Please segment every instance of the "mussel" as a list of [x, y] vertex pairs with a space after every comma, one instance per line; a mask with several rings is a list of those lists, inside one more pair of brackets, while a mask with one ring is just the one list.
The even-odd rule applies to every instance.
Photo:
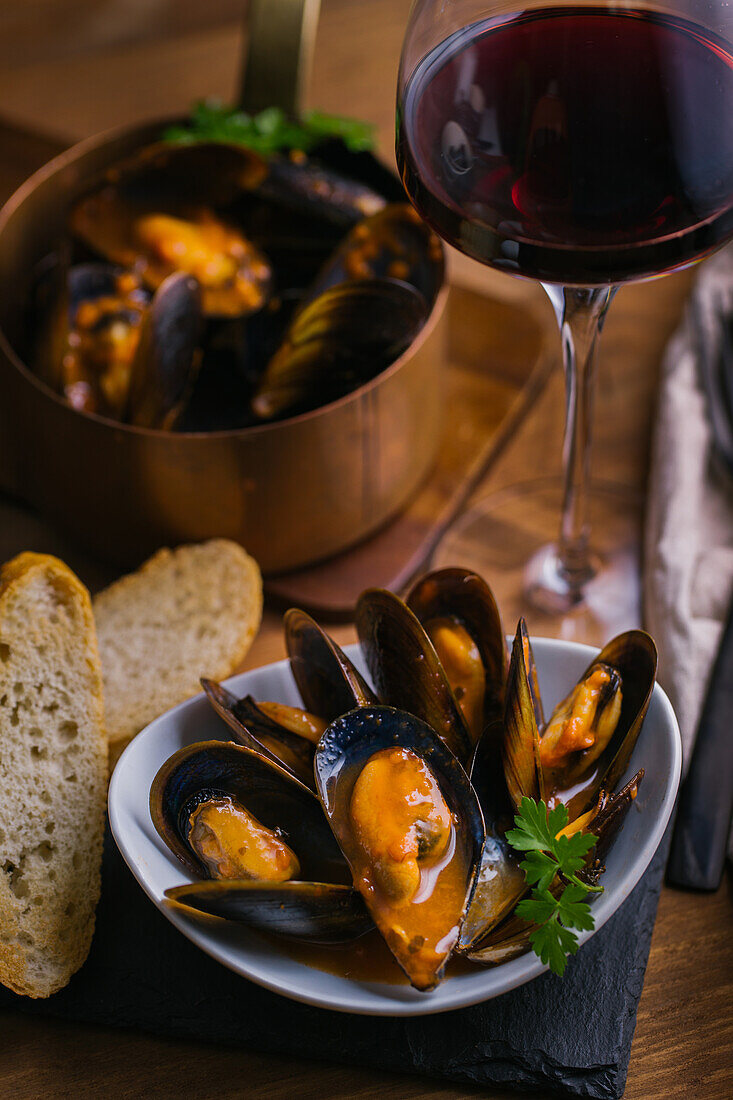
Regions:
[[227, 145], [201, 145], [189, 146], [150, 146], [108, 173], [102, 185], [76, 203], [69, 218], [73, 234], [97, 254], [114, 263], [135, 270], [149, 288], [156, 289], [172, 273], [181, 271], [194, 276], [201, 285], [203, 312], [210, 317], [239, 317], [260, 310], [269, 295], [272, 271], [265, 257], [235, 226], [227, 223], [215, 211], [216, 205], [231, 199], [244, 187], [251, 186], [267, 172], [263, 160], [248, 151]]
[[603, 852], [623, 819], [618, 808], [630, 803], [628, 789], [619, 793], [615, 812], [600, 813], [609, 799], [627, 767], [651, 697], [656, 673], [656, 650], [652, 639], [642, 631], [631, 631], [612, 640], [591, 663], [578, 682], [545, 723], [533, 653], [523, 618], [517, 628], [509, 669], [503, 729], [490, 728], [477, 751], [472, 778], [484, 810], [489, 837], [484, 855], [486, 873], [479, 875], [458, 946], [473, 958], [487, 942], [491, 934], [525, 891], [517, 857], [503, 839], [514, 809], [519, 809], [524, 796], [543, 800], [551, 807], [561, 801], [567, 806], [571, 831], [582, 827], [593, 833], [592, 820], [605, 831], [598, 844]]
[[328, 722], [357, 707], [370, 705], [377, 702], [374, 693], [351, 661], [343, 651], [309, 614], [294, 607], [284, 615], [285, 641], [290, 663], [290, 668], [302, 699], [306, 708]]
[[483, 821], [475, 794], [462, 767], [432, 729], [411, 714], [388, 707], [362, 707], [334, 720], [325, 732], [316, 750], [315, 771], [318, 791], [337, 840], [350, 865], [354, 881], [389, 948], [415, 987], [426, 992], [438, 984], [456, 942], [477, 868], [484, 837]]
[[272, 154], [267, 159], [267, 173], [256, 185], [255, 192], [274, 205], [331, 223], [343, 230], [364, 218], [374, 214], [385, 206], [385, 198], [372, 188], [331, 168], [299, 150], [295, 150], [287, 154]]
[[143, 317], [151, 298], [136, 274], [101, 263], [88, 263], [66, 268], [59, 264], [45, 281], [45, 309], [34, 354], [37, 373], [75, 408], [121, 417], [127, 405], [131, 368], [138, 347]]
[[210, 703], [227, 724], [236, 741], [265, 755], [287, 769], [306, 786], [314, 789], [313, 760], [315, 746], [330, 720], [356, 707], [376, 702], [374, 695], [353, 664], [336, 643], [303, 611], [292, 609], [285, 615], [285, 635], [291, 670], [306, 709], [265, 701], [257, 701], [249, 695], [239, 699], [222, 685], [208, 679], [202, 679], [201, 683]]
[[429, 573], [415, 584], [407, 597], [406, 604], [419, 620], [437, 653], [474, 743], [478, 742], [485, 728], [503, 715], [508, 656], [505, 634], [496, 602], [486, 582], [475, 573], [459, 568], [448, 568]]
[[306, 301], [312, 301], [333, 286], [356, 279], [392, 278], [413, 286], [421, 295], [430, 309], [434, 302], [444, 278], [444, 254], [441, 242], [410, 205], [403, 203], [393, 203], [356, 224], [347, 235], [320, 272], [306, 294]]
[[252, 409], [259, 420], [266, 421], [285, 414], [293, 414], [334, 401], [382, 372], [407, 349], [425, 322], [429, 312], [425, 300], [412, 286], [394, 279], [375, 279], [339, 283], [327, 289], [297, 312], [282, 343], [268, 363], [252, 401]]
[[178, 751], [159, 769], [150, 791], [150, 813], [158, 833], [187, 870], [201, 880], [165, 891], [170, 901], [194, 914], [224, 917], [261, 929], [316, 943], [346, 942], [368, 931], [372, 923], [358, 894], [351, 888], [349, 872], [314, 794], [283, 767], [254, 750], [227, 742], [210, 741], [193, 744]]
[[[495, 602], [487, 585], [476, 575], [464, 570], [450, 569], [429, 574], [415, 586], [406, 603], [387, 590], [369, 589], [361, 595], [356, 608], [356, 626], [370, 673], [382, 703], [407, 708], [435, 730], [467, 768], [485, 725], [495, 720], [502, 706], [505, 670], [504, 635]], [[445, 666], [436, 649], [436, 643], [449, 668]]]
[[139, 427], [169, 429], [176, 426], [184, 408], [200, 363], [199, 340], [201, 328], [201, 297], [199, 285], [192, 277], [183, 273], [176, 273], [168, 277], [158, 288], [143, 319], [138, 348], [131, 367], [125, 420]]
[[283, 721], [283, 708], [272, 711], [273, 704], [259, 703], [250, 695], [239, 699], [219, 683], [203, 678], [201, 684], [209, 701], [217, 713], [227, 724], [235, 741], [257, 751], [285, 768], [294, 776], [308, 787], [314, 789], [313, 768], [314, 740], [303, 735], [306, 730], [321, 733], [327, 725], [306, 711], [298, 711], [298, 730], [293, 730], [294, 722], [288, 724]]
[[188, 276], [177, 275], [166, 280], [152, 297], [135, 272], [97, 262], [73, 266], [67, 272], [59, 271], [55, 278], [55, 302], [48, 308], [37, 345], [35, 359], [38, 373], [74, 407], [146, 427], [172, 427], [177, 418], [185, 395], [193, 380], [198, 362], [197, 344], [200, 332], [200, 296], [197, 282]]
[[571, 822], [593, 805], [601, 788], [613, 791], [627, 767], [651, 698], [656, 673], [657, 655], [653, 639], [643, 631], [633, 630], [613, 638], [590, 664], [568, 696], [557, 707], [546, 723], [542, 722], [536, 670], [525, 623], [521, 620], [515, 637], [507, 685], [504, 761], [508, 789], [514, 804], [518, 808], [524, 795], [543, 799], [551, 806], [560, 802], [567, 806]]
[[[586, 815], [569, 826], [566, 832], [582, 830], [598, 837], [597, 843], [587, 857], [585, 870], [578, 876], [593, 884], [597, 882], [603, 870], [602, 860], [637, 795], [644, 773], [642, 768], [618, 793], [611, 795], [601, 790], [597, 805]], [[477, 937], [463, 945], [463, 954], [472, 961], [485, 965], [499, 965], [524, 953], [530, 948], [530, 936], [534, 926], [513, 913], [487, 931], [481, 939]], [[554, 882], [549, 889], [554, 894], [561, 888], [561, 884]]]

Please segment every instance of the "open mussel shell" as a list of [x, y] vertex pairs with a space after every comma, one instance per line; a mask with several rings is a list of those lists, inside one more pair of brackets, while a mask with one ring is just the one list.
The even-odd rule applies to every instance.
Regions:
[[[585, 866], [578, 874], [581, 879], [595, 885], [605, 869], [603, 862], [635, 799], [645, 771], [641, 769], [618, 793], [610, 794], [604, 791], [599, 792], [597, 805], [588, 813], [581, 830], [597, 835], [597, 843], [587, 856]], [[495, 926], [488, 928], [483, 936], [474, 938], [462, 952], [472, 961], [485, 965], [499, 965], [523, 954], [530, 950], [530, 935], [536, 926], [511, 913]], [[563, 885], [556, 879], [549, 888], [552, 895], [557, 897]]]
[[440, 240], [408, 203], [391, 204], [355, 225], [317, 276], [307, 293], [306, 300], [313, 300], [330, 287], [355, 279], [394, 278], [413, 286], [422, 296], [430, 309], [444, 281], [444, 252]]
[[591, 772], [569, 790], [546, 793], [548, 797], [554, 794], [566, 804], [571, 821], [595, 801], [600, 788], [613, 791], [628, 768], [633, 750], [646, 715], [654, 686], [658, 659], [656, 646], [650, 635], [640, 630], [631, 630], [616, 637], [607, 644], [590, 664], [580, 679], [584, 679], [595, 665], [604, 664], [617, 670], [621, 677], [623, 695], [620, 717], [615, 731], [607, 747], [593, 766]]
[[367, 589], [360, 597], [356, 605], [355, 621], [360, 641], [372, 681], [381, 702], [391, 706], [403, 708], [418, 717], [435, 731], [464, 766], [468, 767], [474, 748], [472, 738], [435, 650], [418, 618], [399, 597], [385, 589]]
[[287, 331], [283, 342], [268, 363], [252, 403], [254, 414], [263, 421], [321, 406], [337, 399], [384, 371], [408, 348], [427, 319], [428, 309], [424, 299], [412, 286], [387, 278], [346, 282], [328, 289], [297, 313]]
[[[448, 568], [428, 573], [413, 586], [406, 600], [407, 607], [413, 612], [429, 635], [435, 622], [452, 623], [466, 631], [475, 646], [483, 666], [484, 682], [483, 702], [478, 728], [471, 730], [472, 738], [477, 741], [486, 727], [503, 716], [508, 663], [506, 639], [499, 611], [492, 592], [484, 580], [475, 573], [459, 568]], [[459, 706], [461, 702], [454, 688]]]
[[216, 712], [227, 724], [235, 741], [260, 753], [285, 768], [304, 785], [315, 791], [313, 768], [314, 746], [308, 741], [280, 725], [260, 709], [256, 701], [250, 695], [239, 699], [218, 682], [203, 678], [201, 683], [208, 700]]
[[480, 943], [472, 944], [464, 953], [467, 958], [474, 962], [487, 966], [499, 965], [520, 956], [530, 949], [530, 935], [535, 926], [519, 917], [512, 914], [495, 927]]
[[543, 798], [549, 804], [560, 802], [566, 804], [571, 823], [596, 802], [600, 789], [613, 790], [626, 771], [649, 705], [656, 675], [657, 653], [653, 639], [643, 631], [633, 630], [613, 638], [590, 663], [577, 683], [585, 681], [597, 666], [603, 665], [620, 676], [622, 700], [618, 721], [606, 747], [584, 768], [582, 754], [576, 753], [564, 779], [562, 769], [551, 772], [542, 767], [540, 740], [543, 730], [539, 714], [538, 693], [534, 687], [533, 662], [525, 625], [521, 620], [512, 654], [507, 691], [505, 727], [504, 762], [507, 787], [517, 809], [524, 795]]
[[73, 234], [96, 254], [122, 266], [138, 271], [149, 288], [156, 289], [170, 275], [179, 270], [197, 277], [202, 286], [203, 313], [212, 317], [239, 317], [260, 309], [270, 294], [272, 272], [264, 255], [234, 226], [224, 221], [215, 210], [262, 177], [265, 163], [253, 153], [232, 146], [203, 143], [189, 146], [159, 145], [148, 147], [108, 172], [102, 184], [78, 201], [71, 212], [70, 223]]
[[133, 203], [159, 205], [175, 202], [178, 209], [189, 208], [206, 203], [222, 207], [234, 201], [241, 192], [254, 190], [267, 175], [267, 163], [260, 155], [244, 146], [222, 142], [201, 142], [183, 144], [159, 141], [138, 149], [129, 156], [110, 167], [90, 194], [96, 193], [106, 186], [114, 187], [121, 197]]
[[[176, 904], [186, 906], [189, 911], [239, 921], [253, 927], [319, 943], [345, 942], [361, 935], [372, 926], [359, 897], [352, 888], [348, 866], [332, 834], [316, 796], [283, 767], [250, 748], [227, 742], [210, 741], [193, 744], [178, 751], [159, 770], [151, 786], [150, 813], [157, 832], [191, 874], [207, 879], [167, 891], [167, 896]], [[187, 841], [187, 824], [193, 810], [204, 801], [225, 795], [233, 798], [268, 829], [275, 831], [297, 855], [303, 880], [275, 883], [224, 879], [210, 880], [208, 869]]]
[[134, 426], [158, 429], [170, 429], [176, 426], [194, 381], [200, 358], [198, 348], [202, 325], [201, 293], [197, 281], [186, 274], [178, 273], [168, 277], [157, 290], [143, 318], [139, 341], [131, 369], [125, 419]]
[[160, 836], [188, 870], [198, 877], [209, 878], [209, 872], [186, 840], [186, 828], [192, 808], [206, 797], [232, 796], [267, 829], [277, 830], [298, 857], [303, 879], [340, 884], [350, 884], [348, 868], [313, 792], [279, 764], [250, 748], [229, 742], [210, 741], [193, 744], [178, 751], [161, 767], [152, 784], [150, 798], [151, 817]]
[[646, 770], [641, 769], [618, 791], [613, 794], [601, 789], [595, 807], [584, 815], [588, 820], [583, 822], [583, 832], [594, 834], [597, 838], [595, 846], [586, 859], [586, 867], [579, 873], [579, 877], [595, 885], [605, 869], [604, 861], [636, 798]]
[[315, 621], [311, 616], [298, 608], [288, 610], [284, 618], [285, 640], [292, 673], [306, 709], [328, 722], [357, 707], [376, 703], [377, 699], [357, 669], [343, 651]]
[[385, 206], [385, 199], [370, 187], [296, 150], [290, 154], [272, 154], [267, 159], [267, 173], [255, 187], [255, 193], [270, 203], [295, 212], [306, 218], [315, 218], [345, 229], [364, 218], [374, 214]]
[[486, 728], [477, 746], [472, 763], [471, 782], [479, 801], [484, 818], [486, 834], [480, 862], [466, 916], [461, 927], [457, 950], [464, 953], [480, 940], [510, 912], [526, 891], [526, 879], [519, 865], [523, 857], [513, 850], [505, 838], [505, 833], [513, 824], [513, 810], [506, 786], [502, 764], [503, 720], [497, 719]]
[[[387, 707], [362, 707], [336, 719], [326, 730], [316, 750], [315, 769], [317, 786], [328, 820], [352, 870], [356, 887], [362, 889], [368, 909], [395, 957], [416, 988], [428, 991], [438, 983], [458, 937], [460, 925], [466, 910], [484, 839], [483, 821], [476, 796], [461, 765], [432, 729], [413, 715]], [[354, 791], [367, 765], [383, 750], [405, 750], [428, 769], [448, 809], [451, 823], [447, 848], [433, 866], [424, 865], [415, 891], [398, 903], [374, 885], [378, 880], [370, 875], [370, 855], [360, 842], [354, 822]], [[374, 816], [384, 830], [389, 827], [389, 807], [373, 806]]]
[[507, 788], [514, 807], [518, 810], [525, 795], [537, 800], [541, 797], [542, 783], [541, 766], [539, 754], [539, 731], [543, 723], [542, 707], [538, 685], [536, 668], [525, 620], [521, 618], [519, 622], [513, 645], [507, 681], [504, 728], [503, 761]]
[[33, 356], [35, 369], [41, 378], [77, 409], [123, 419], [128, 397], [131, 366], [150, 301], [150, 294], [142, 286], [135, 274], [106, 263], [84, 263], [68, 267], [60, 261], [44, 274], [37, 292], [37, 337]]
[[317, 944], [332, 944], [346, 942], [357, 938], [373, 928], [373, 923], [359, 893], [349, 886], [324, 883], [293, 881], [271, 886], [267, 883], [233, 880], [197, 882], [165, 890], [167, 899], [193, 916], [212, 916], [240, 922], [259, 931]]

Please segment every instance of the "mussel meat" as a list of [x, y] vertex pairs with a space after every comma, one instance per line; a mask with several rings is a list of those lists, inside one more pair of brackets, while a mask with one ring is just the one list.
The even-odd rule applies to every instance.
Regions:
[[458, 937], [485, 836], [478, 802], [464, 770], [431, 728], [410, 714], [387, 707], [362, 707], [334, 720], [325, 732], [316, 750], [315, 771], [318, 791], [337, 840], [351, 868], [354, 882], [390, 949], [416, 989], [430, 990], [438, 983]]
[[546, 724], [542, 723], [534, 662], [525, 625], [521, 619], [513, 647], [507, 691], [504, 761], [507, 783], [514, 805], [518, 808], [524, 795], [543, 798], [549, 806], [562, 802], [567, 806], [571, 822], [594, 804], [601, 788], [612, 790], [625, 772], [651, 697], [656, 674], [657, 654], [653, 640], [644, 631], [632, 630], [611, 640], [590, 664], [570, 694], [556, 708]]
[[210, 145], [187, 147], [161, 145], [143, 150], [107, 174], [104, 184], [75, 204], [70, 221], [72, 232], [93, 251], [116, 264], [137, 271], [147, 286], [155, 290], [170, 274], [181, 271], [194, 276], [201, 285], [203, 310], [207, 316], [236, 318], [259, 310], [268, 298], [272, 273], [266, 258], [237, 228], [224, 222], [214, 211], [214, 205], [225, 197], [233, 198], [243, 186], [249, 185], [266, 171], [264, 163], [254, 154], [228, 146]]

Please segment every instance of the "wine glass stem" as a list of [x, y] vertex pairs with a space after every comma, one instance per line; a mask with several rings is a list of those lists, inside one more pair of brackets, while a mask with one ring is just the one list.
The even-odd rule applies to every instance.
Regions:
[[566, 418], [563, 451], [564, 485], [557, 568], [568, 589], [580, 600], [584, 586], [594, 576], [595, 568], [589, 549], [588, 494], [589, 487], [590, 443], [597, 348], [605, 317], [616, 288], [610, 286], [586, 288], [548, 284], [544, 286], [555, 310], [561, 333], [566, 392]]

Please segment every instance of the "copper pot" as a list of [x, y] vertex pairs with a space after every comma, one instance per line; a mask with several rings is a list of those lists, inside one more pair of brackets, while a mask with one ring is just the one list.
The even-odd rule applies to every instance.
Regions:
[[[446, 288], [441, 290], [427, 323], [410, 349], [385, 372], [366, 385], [335, 403], [280, 423], [234, 431], [188, 434], [139, 429], [73, 410], [30, 371], [18, 353], [34, 267], [61, 236], [71, 200], [109, 166], [159, 135], [166, 121], [111, 132], [79, 143], [34, 174], [10, 199], [0, 215], [0, 484], [40, 509], [98, 557], [121, 566], [134, 565], [159, 546], [218, 536], [230, 537], [244, 544], [268, 573], [286, 571], [337, 553], [376, 530], [405, 505], [432, 465], [439, 437], [440, 385]], [[313, 3], [295, 0], [305, 16], [298, 32], [312, 27]]]

